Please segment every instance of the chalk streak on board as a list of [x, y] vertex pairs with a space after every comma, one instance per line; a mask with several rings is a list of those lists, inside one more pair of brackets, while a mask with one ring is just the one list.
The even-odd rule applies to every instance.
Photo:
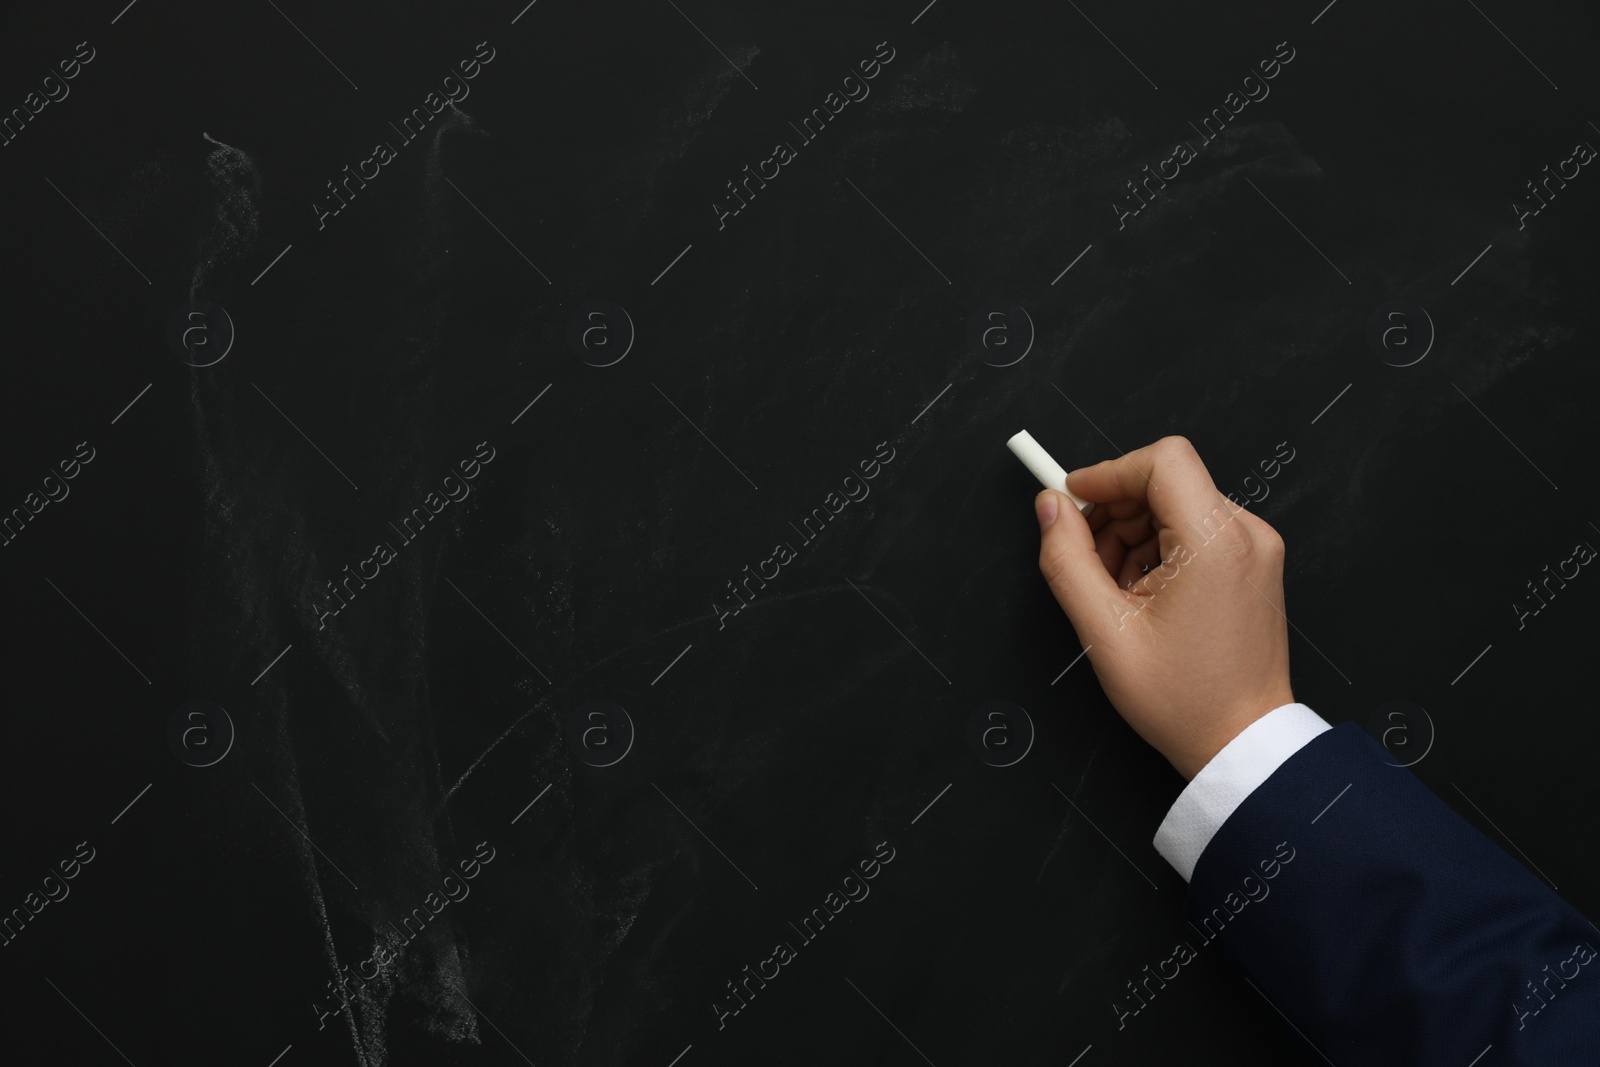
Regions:
[[754, 90], [760, 89], [728, 55], [688, 17], [676, 3], [668, 0], [671, 5], [714, 49], [718, 51], [734, 70], [750, 84]]
[[[478, 753], [456, 780], [444, 793], [440, 803], [445, 805], [480, 768], [494, 750], [520, 729], [527, 720], [541, 710], [542, 704], [537, 704], [518, 716], [500, 732], [498, 736]], [[590, 671], [597, 670], [613, 660], [632, 653], [633, 649], [689, 625], [684, 623], [652, 635], [639, 643], [609, 654], [589, 667]], [[809, 591], [775, 597], [772, 602], [777, 603], [809, 597], [820, 597], [831, 595], [831, 591]]]
[[456, 991], [484, 1020], [500, 1034], [525, 1062], [534, 1067], [533, 1063], [489, 1017], [471, 1001], [457, 984]]
[[327, 455], [319, 446], [307, 436], [294, 421], [253, 382], [252, 386], [310, 445], [350, 484], [359, 492], [359, 488]]
[[248, 250], [253, 252], [260, 221], [260, 192], [262, 181], [258, 165], [247, 153], [201, 131], [202, 140], [215, 147], [205, 156], [205, 166], [212, 191], [213, 222], [209, 232], [196, 249], [199, 258], [190, 277], [189, 296], [191, 301], [196, 300], [214, 272], [225, 261], [237, 258]]
[[282, 816], [284, 820], [302, 836], [337, 872], [359, 892], [359, 888], [315, 843], [306, 832], [302, 829], [274, 802], [252, 781], [252, 787]]

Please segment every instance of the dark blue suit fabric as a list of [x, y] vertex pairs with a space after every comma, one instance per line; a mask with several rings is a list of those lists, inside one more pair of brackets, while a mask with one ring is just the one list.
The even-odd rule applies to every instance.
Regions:
[[1189, 919], [1319, 1053], [1336, 1067], [1480, 1067], [1600, 1066], [1600, 931], [1542, 881], [1453, 811], [1352, 722], [1322, 733], [1290, 758], [1236, 809], [1206, 847], [1195, 869], [1184, 907]]

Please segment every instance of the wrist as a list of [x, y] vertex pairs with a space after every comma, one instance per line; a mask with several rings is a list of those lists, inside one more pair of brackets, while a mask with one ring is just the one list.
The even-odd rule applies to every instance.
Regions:
[[1172, 751], [1163, 753], [1174, 768], [1186, 781], [1190, 781], [1226, 747], [1248, 727], [1277, 708], [1295, 702], [1292, 693], [1285, 686], [1282, 692], [1256, 699], [1242, 705], [1242, 710], [1215, 717], [1182, 744], [1174, 747]]

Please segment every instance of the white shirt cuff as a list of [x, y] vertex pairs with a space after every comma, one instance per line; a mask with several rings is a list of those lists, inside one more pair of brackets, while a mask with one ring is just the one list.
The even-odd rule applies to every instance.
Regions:
[[1154, 847], [1187, 882], [1208, 843], [1238, 806], [1288, 759], [1319, 734], [1332, 727], [1305, 704], [1293, 703], [1278, 707], [1245, 728], [1207, 763], [1184, 789], [1163, 820], [1154, 838]]

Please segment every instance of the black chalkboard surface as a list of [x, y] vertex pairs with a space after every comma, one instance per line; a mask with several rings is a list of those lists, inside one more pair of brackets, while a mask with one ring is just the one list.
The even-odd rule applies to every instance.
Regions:
[[1361, 721], [1437, 793], [1591, 915], [1600, 904], [1600, 864], [1583, 843], [1594, 818], [1592, 660], [1600, 587], [1577, 546], [1600, 546], [1592, 448], [1600, 187], [1592, 4], [1105, 4], [570, 2], [343, 4], [94, 0], [10, 10], [0, 35], [7, 306], [3, 565], [8, 627], [7, 861], [0, 867], [7, 1062], [106, 1064], [897, 1064], [1322, 1063], [1269, 1001], [1203, 951], [1130, 1018], [1127, 985], [1195, 938], [1180, 914], [1184, 885], [1150, 844], [1182, 781], [1117, 718], [1037, 571], [1032, 480], [1003, 442], [1026, 427], [1065, 465], [1084, 465], [1175, 433], [1193, 440], [1216, 480], [1284, 533], [1296, 695], [1331, 721]]

